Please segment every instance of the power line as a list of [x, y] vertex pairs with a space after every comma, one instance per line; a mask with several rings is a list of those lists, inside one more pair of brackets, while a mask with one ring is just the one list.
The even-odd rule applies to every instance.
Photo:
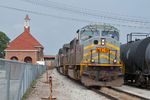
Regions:
[[9, 9], [18, 11], [30, 13], [38, 15], [47, 16], [55, 18], [63, 19], [67, 20], [71, 20], [83, 22], [87, 22], [92, 23], [93, 21], [86, 20], [73, 18], [67, 17], [58, 16], [50, 14], [38, 12], [29, 10], [23, 9], [13, 7], [3, 6], [5, 5], [0, 5], [0, 7]]
[[40, 5], [40, 6], [53, 8], [59, 10], [68, 11], [72, 13], [75, 13], [85, 15], [91, 16], [94, 17], [92, 16], [99, 18], [110, 19], [108, 20], [112, 19], [110, 20], [121, 21], [128, 22], [137, 23], [142, 24], [140, 23], [145, 24], [150, 24], [150, 21], [144, 21], [135, 19], [123, 18], [117, 16], [116, 18], [116, 16], [114, 17], [111, 15], [108, 16], [104, 15], [96, 14], [92, 12], [89, 12], [89, 9], [85, 9], [85, 11], [83, 11], [80, 9], [79, 8], [68, 5], [63, 4], [55, 2], [54, 2], [47, 0], [46, 1], [48, 2], [46, 2], [42, 0], [43, 1], [39, 0], [23, 0], [23, 1], [36, 5]]
[[[56, 2], [49, 0], [44, 0], [47, 1], [52, 4], [53, 2], [53, 4], [57, 4], [58, 5], [59, 3], [59, 6], [62, 5], [65, 7], [67, 7], [67, 6], [71, 8], [75, 8], [81, 10], [82, 9], [83, 11], [96, 12], [94, 11], [99, 12], [101, 13], [99, 14], [109, 14], [117, 16], [128, 17], [129, 18], [141, 20], [139, 19], [145, 19], [150, 20], [150, 18], [147, 18], [139, 16], [131, 16], [117, 13], [112, 12], [114, 13], [110, 12], [106, 11], [108, 12], [105, 11], [101, 11], [93, 9], [84, 8], [81, 8], [74, 6], [62, 3]], [[38, 0], [36, 0], [36, 1], [37, 1]], [[43, 1], [42, 0], [42, 2], [43, 2]]]
[[[82, 19], [80, 19], [68, 17], [64, 17], [50, 14], [39, 12], [29, 10], [23, 9], [12, 7], [7, 6], [3, 5], [0, 5], [1, 8], [5, 8], [18, 11], [23, 12], [32, 13], [33, 14], [45, 16], [51, 17], [59, 19], [71, 20], [80, 22], [93, 23], [98, 23], [93, 21]], [[121, 24], [117, 24], [109, 23], [97, 22], [99, 23], [103, 23], [104, 24], [117, 26], [122, 27], [138, 28], [150, 29], [150, 27], [137, 26], [127, 25], [123, 24], [125, 25]]]

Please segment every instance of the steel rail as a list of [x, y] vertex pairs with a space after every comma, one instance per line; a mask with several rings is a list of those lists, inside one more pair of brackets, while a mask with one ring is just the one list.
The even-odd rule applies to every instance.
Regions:
[[93, 91], [96, 93], [106, 97], [107, 98], [111, 100], [121, 100], [119, 98], [110, 94], [103, 92], [103, 91], [92, 88], [89, 89]]

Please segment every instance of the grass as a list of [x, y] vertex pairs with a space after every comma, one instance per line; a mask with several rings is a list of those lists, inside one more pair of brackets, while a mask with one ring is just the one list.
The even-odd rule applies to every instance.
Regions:
[[36, 78], [38, 79], [43, 78], [43, 76], [41, 75]]
[[[28, 97], [32, 90], [32, 88], [37, 82], [37, 80], [33, 80], [30, 86], [31, 87], [27, 89], [21, 100], [26, 100], [27, 96]], [[36, 78], [38, 79], [42, 78], [42, 75], [41, 75]]]
[[51, 70], [52, 69], [57, 68], [55, 66], [51, 66], [49, 69]]

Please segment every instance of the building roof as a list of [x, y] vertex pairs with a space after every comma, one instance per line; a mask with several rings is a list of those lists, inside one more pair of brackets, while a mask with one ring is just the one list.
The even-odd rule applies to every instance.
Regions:
[[10, 50], [38, 50], [38, 47], [42, 47], [43, 49], [43, 46], [30, 34], [30, 30], [29, 19], [30, 21], [28, 14], [27, 14], [25, 18], [25, 20], [29, 20], [24, 22], [29, 26], [27, 27], [24, 26], [24, 32], [21, 34], [16, 38], [8, 44], [8, 46], [5, 50], [5, 51]]
[[21, 34], [15, 39], [8, 44], [8, 48], [4, 49], [7, 50], [37, 50], [39, 49], [35, 47], [43, 47], [31, 34], [27, 31], [25, 31]]

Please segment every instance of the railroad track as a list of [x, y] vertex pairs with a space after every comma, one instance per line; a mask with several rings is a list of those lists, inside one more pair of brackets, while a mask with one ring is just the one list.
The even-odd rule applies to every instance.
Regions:
[[[149, 98], [144, 97], [137, 95], [124, 91], [120, 89], [118, 89], [114, 87], [87, 87], [82, 84], [80, 84], [82, 83], [71, 78], [68, 78], [73, 81], [77, 84], [82, 85], [82, 86], [95, 92], [100, 95], [104, 96], [109, 99], [112, 100], [150, 100]], [[64, 74], [60, 73], [61, 74], [65, 76]]]
[[94, 89], [96, 88], [92, 88], [90, 89], [98, 94], [102, 95], [111, 100], [119, 100], [119, 98], [110, 94], [107, 93], [100, 90]]
[[123, 90], [112, 87], [101, 87], [100, 89], [90, 88], [91, 90], [101, 95], [102, 95], [111, 100], [150, 100], [149, 98], [144, 97], [137, 95], [124, 91]]

